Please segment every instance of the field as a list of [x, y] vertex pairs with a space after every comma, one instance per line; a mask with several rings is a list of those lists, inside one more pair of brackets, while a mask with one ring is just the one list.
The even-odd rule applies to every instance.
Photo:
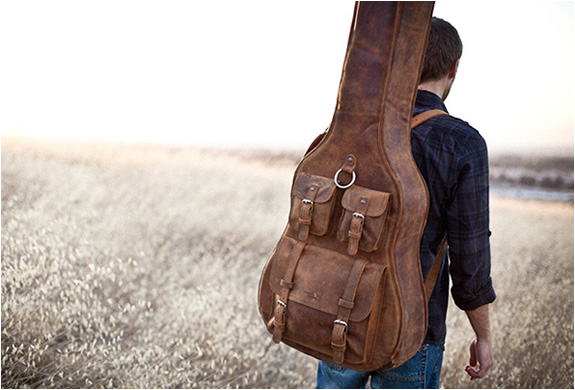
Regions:
[[[289, 190], [294, 164], [289, 158], [222, 153], [182, 148], [47, 143], [2, 139], [2, 388], [314, 388], [316, 361], [286, 347], [274, 345], [257, 313], [257, 287], [261, 269], [286, 224], [289, 204]], [[442, 382], [444, 388], [573, 388], [573, 203], [530, 201], [493, 197], [491, 201], [493, 277], [498, 299], [492, 306], [495, 364], [487, 378], [471, 382], [466, 378], [467, 346], [474, 335], [464, 315], [451, 304]]]

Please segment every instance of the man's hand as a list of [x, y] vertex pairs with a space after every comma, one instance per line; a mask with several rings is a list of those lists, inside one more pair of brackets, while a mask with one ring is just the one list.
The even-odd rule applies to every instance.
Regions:
[[[489, 369], [493, 364], [492, 348], [490, 340], [482, 340], [474, 339], [470, 345], [470, 356], [469, 365], [465, 369], [470, 376], [471, 380], [485, 377]], [[478, 366], [479, 370], [475, 370]]]
[[470, 376], [471, 380], [485, 377], [489, 369], [493, 364], [490, 323], [489, 320], [489, 305], [484, 305], [472, 311], [465, 311], [476, 335], [476, 339], [473, 340], [470, 346], [470, 357], [469, 364], [465, 369]]

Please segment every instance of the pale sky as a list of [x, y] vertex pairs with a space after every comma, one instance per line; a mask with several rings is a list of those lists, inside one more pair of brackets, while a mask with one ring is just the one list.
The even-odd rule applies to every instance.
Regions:
[[[209, 146], [231, 146], [302, 149], [331, 123], [354, 6], [353, 1], [240, 2], [81, 0], [25, 1], [4, 1], [0, 5], [0, 128], [2, 135], [21, 135], [42, 137]], [[469, 122], [483, 134], [491, 149], [522, 149], [561, 148], [573, 151], [574, 105], [574, 6], [572, 1], [473, 2], [440, 0], [435, 3], [434, 15], [446, 19], [458, 29], [465, 47], [456, 81], [446, 104], [451, 114]]]

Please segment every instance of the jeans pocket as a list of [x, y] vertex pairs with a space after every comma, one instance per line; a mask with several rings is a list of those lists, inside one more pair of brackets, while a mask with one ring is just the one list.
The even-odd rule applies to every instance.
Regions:
[[370, 375], [366, 372], [361, 372], [350, 369], [346, 369], [337, 365], [320, 361], [318, 366], [317, 385], [317, 389], [359, 389], [366, 388]]
[[402, 365], [394, 369], [386, 371], [379, 371], [372, 377], [372, 388], [439, 388], [440, 382], [440, 375], [443, 352], [442, 348], [437, 346], [424, 344], [416, 354], [409, 360]]
[[377, 376], [372, 379], [373, 387], [382, 388], [419, 388], [425, 385], [425, 376], [428, 347], [428, 345], [423, 345], [415, 355], [399, 367], [389, 370], [377, 372]]

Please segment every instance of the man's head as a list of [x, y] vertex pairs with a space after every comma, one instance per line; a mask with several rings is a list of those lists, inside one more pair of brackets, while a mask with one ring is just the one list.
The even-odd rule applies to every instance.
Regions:
[[439, 18], [434, 17], [432, 20], [428, 42], [421, 77], [420, 84], [433, 83], [443, 80], [447, 82], [442, 98], [446, 98], [456, 73], [463, 46], [457, 30], [449, 23]]

